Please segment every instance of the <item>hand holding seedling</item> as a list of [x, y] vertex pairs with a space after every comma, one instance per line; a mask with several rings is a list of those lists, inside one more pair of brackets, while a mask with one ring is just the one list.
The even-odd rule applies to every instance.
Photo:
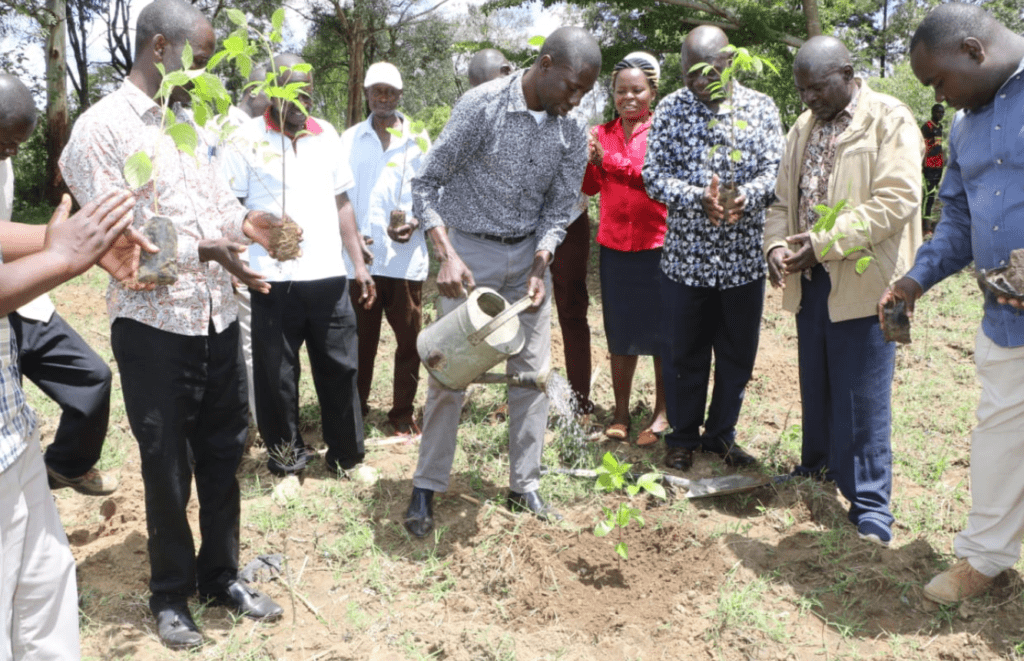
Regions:
[[387, 226], [387, 235], [394, 241], [398, 243], [407, 243], [411, 238], [413, 233], [419, 226], [419, 220], [410, 217], [407, 222], [397, 226]]
[[270, 290], [270, 283], [266, 282], [265, 276], [251, 269], [247, 263], [240, 258], [240, 254], [245, 250], [245, 246], [222, 237], [217, 239], [207, 239], [199, 241], [198, 246], [199, 258], [201, 262], [215, 261], [219, 263], [233, 276], [239, 279], [246, 286], [260, 293], [267, 294]]
[[767, 261], [768, 263], [769, 277], [771, 284], [774, 288], [785, 289], [786, 268], [784, 263], [786, 259], [791, 257], [793, 254], [789, 249], [783, 246], [778, 246], [770, 250]]
[[799, 246], [796, 251], [783, 259], [786, 274], [795, 274], [814, 267], [819, 261], [810, 239], [810, 232], [803, 232], [796, 235], [790, 236], [785, 239], [787, 243]]
[[66, 193], [52, 216], [46, 229], [43, 250], [50, 253], [63, 262], [62, 272], [70, 278], [86, 271], [102, 257], [129, 226], [133, 218], [131, 212], [135, 204], [135, 197], [127, 190], [107, 193], [86, 205], [77, 213], [69, 217], [72, 199]]
[[907, 317], [912, 320], [914, 308], [917, 299], [923, 295], [923, 290], [920, 284], [908, 277], [902, 277], [884, 291], [878, 305], [878, 313], [880, 325], [884, 328], [883, 315], [883, 308], [894, 305], [897, 300], [905, 301]]
[[[283, 219], [267, 211], [253, 210], [247, 214], [243, 223], [243, 232], [246, 236], [266, 249], [270, 257], [278, 258], [275, 252], [271, 247], [271, 233], [275, 227], [281, 227], [284, 223]], [[299, 228], [299, 238], [301, 241], [301, 228]]]
[[711, 183], [704, 190], [701, 200], [705, 213], [712, 225], [719, 227], [724, 219], [729, 224], [735, 224], [741, 218], [746, 202], [746, 196], [741, 194], [734, 198], [728, 211], [722, 204], [720, 196], [721, 192], [720, 180], [717, 174], [713, 174]]
[[133, 291], [147, 291], [155, 289], [156, 285], [139, 283], [137, 279], [140, 262], [141, 250], [154, 254], [159, 252], [159, 248], [135, 228], [129, 226], [115, 240], [107, 252], [100, 258], [98, 265], [105, 270], [125, 287]]

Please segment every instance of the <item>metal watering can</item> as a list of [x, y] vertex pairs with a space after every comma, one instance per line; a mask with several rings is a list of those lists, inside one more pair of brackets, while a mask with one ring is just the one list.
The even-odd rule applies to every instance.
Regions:
[[508, 383], [514, 386], [545, 389], [548, 372], [511, 375], [497, 374], [486, 374], [487, 370], [522, 350], [526, 340], [517, 316], [532, 304], [529, 295], [511, 304], [493, 289], [478, 286], [469, 295], [467, 300], [420, 332], [417, 339], [417, 352], [430, 375], [448, 389], [463, 390], [472, 382], [489, 383]]

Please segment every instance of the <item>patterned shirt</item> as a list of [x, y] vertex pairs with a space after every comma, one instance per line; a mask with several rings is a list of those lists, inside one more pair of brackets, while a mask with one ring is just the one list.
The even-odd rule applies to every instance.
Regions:
[[539, 125], [527, 108], [520, 72], [479, 86], [466, 92], [454, 107], [450, 119], [426, 159], [423, 168], [412, 183], [413, 215], [420, 220], [424, 231], [440, 226], [446, 226], [470, 233], [484, 233], [505, 237], [538, 236], [537, 250], [554, 251], [565, 235], [565, 229], [579, 214], [575, 211], [587, 160], [587, 140], [583, 125], [572, 117], [546, 117]]
[[[24, 393], [20, 385], [21, 380], [18, 363], [18, 348], [7, 316], [0, 318], [0, 473], [6, 471], [23, 453], [36, 428], [36, 417], [31, 408], [27, 405]], [[2, 253], [0, 253], [0, 262], [2, 262]]]
[[943, 128], [941, 123], [936, 123], [930, 120], [922, 126], [922, 134], [925, 139], [925, 158], [923, 168], [943, 170], [944, 162], [942, 149], [943, 133]]
[[820, 218], [815, 206], [828, 203], [828, 185], [835, 161], [837, 143], [840, 136], [851, 124], [859, 96], [859, 83], [857, 89], [846, 107], [831, 120], [827, 121], [816, 120], [806, 145], [799, 184], [800, 199], [798, 212], [802, 228], [808, 232]]
[[[81, 205], [109, 191], [128, 187], [122, 172], [127, 157], [144, 149], [154, 161], [154, 180], [137, 190], [134, 225], [137, 229], [155, 214], [154, 201], [158, 204], [159, 214], [172, 219], [178, 236], [178, 280], [173, 285], [157, 286], [154, 291], [131, 291], [112, 278], [107, 293], [108, 312], [111, 322], [122, 316], [165, 331], [190, 336], [207, 335], [211, 322], [219, 333], [237, 318], [229, 274], [216, 261], [199, 262], [198, 241], [223, 237], [248, 245], [241, 228], [247, 210], [238, 202], [220, 175], [213, 156], [215, 149], [204, 131], [199, 131], [195, 159], [177, 149], [172, 139], [160, 132], [161, 108], [129, 80], [122, 87], [95, 104], [78, 118], [59, 164], [72, 193]], [[175, 106], [176, 121], [193, 123], [188, 110]]]
[[[685, 87], [669, 95], [658, 105], [648, 137], [648, 147], [643, 176], [648, 195], [668, 207], [667, 228], [661, 264], [662, 271], [673, 281], [696, 287], [730, 288], [746, 284], [764, 276], [766, 266], [762, 252], [763, 230], [766, 208], [773, 201], [777, 172], [783, 149], [783, 138], [778, 110], [770, 97], [734, 82], [732, 110], [723, 109], [716, 115]], [[747, 200], [744, 212], [735, 224], [712, 225], [702, 208], [701, 197], [714, 172], [723, 180], [730, 176], [727, 112], [734, 112], [736, 120], [747, 122], [747, 126], [736, 130], [738, 148], [743, 158], [733, 166], [739, 191]], [[722, 146], [710, 154], [715, 145]]]

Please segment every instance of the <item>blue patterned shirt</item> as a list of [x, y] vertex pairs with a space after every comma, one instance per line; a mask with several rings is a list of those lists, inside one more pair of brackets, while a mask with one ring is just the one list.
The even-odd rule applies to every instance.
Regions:
[[[649, 134], [643, 177], [648, 195], [668, 207], [667, 229], [660, 268], [673, 281], [696, 287], [730, 288], [746, 284], [764, 276], [766, 267], [762, 251], [765, 210], [773, 202], [777, 172], [784, 145], [778, 110], [770, 97], [734, 82], [733, 109], [736, 119], [747, 122], [746, 128], [737, 128], [737, 149], [743, 154], [740, 162], [734, 163], [736, 182], [747, 199], [745, 210], [738, 223], [713, 226], [704, 212], [700, 197], [715, 172], [724, 181], [729, 175], [728, 123], [725, 109], [716, 115], [685, 87], [667, 96], [657, 107]], [[714, 145], [722, 145], [710, 157], [709, 152]], [[713, 119], [719, 120], [716, 125], [708, 127]]]
[[[1002, 85], [991, 102], [977, 109], [957, 112], [949, 134], [949, 158], [939, 195], [943, 203], [942, 214], [931, 241], [924, 243], [918, 251], [912, 268], [907, 275], [919, 283], [925, 292], [946, 277], [960, 271], [973, 261], [978, 269], [990, 269], [1009, 265], [1011, 251], [1024, 247], [1024, 75], [1024, 59], [1016, 70]], [[1008, 305], [1000, 305], [992, 294], [985, 294], [982, 330], [996, 344], [1003, 347], [1024, 347], [1024, 315]]]

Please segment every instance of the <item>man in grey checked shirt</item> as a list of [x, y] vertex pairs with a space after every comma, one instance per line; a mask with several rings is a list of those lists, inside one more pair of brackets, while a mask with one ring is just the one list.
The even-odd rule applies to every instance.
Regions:
[[[594, 38], [582, 28], [564, 27], [553, 32], [546, 40], [536, 61], [528, 70], [475, 87], [461, 98], [413, 184], [414, 216], [420, 219], [434, 246], [441, 267], [437, 279], [442, 314], [464, 302], [468, 290], [477, 285], [489, 286], [511, 301], [530, 295], [534, 304], [520, 318], [527, 339], [523, 350], [508, 360], [508, 373], [545, 369], [550, 361], [550, 307], [548, 266], [569, 222], [576, 217], [575, 206], [586, 165], [587, 147], [585, 127], [566, 115], [594, 85], [601, 66], [601, 52]], [[416, 537], [426, 536], [433, 527], [432, 496], [448, 488], [464, 391], [449, 390], [430, 378], [419, 460], [413, 481], [414, 487], [404, 526]], [[508, 506], [515, 511], [529, 511], [544, 519], [560, 518], [538, 495], [541, 455], [548, 410], [547, 394], [529, 389], [509, 387], [510, 484]]]

